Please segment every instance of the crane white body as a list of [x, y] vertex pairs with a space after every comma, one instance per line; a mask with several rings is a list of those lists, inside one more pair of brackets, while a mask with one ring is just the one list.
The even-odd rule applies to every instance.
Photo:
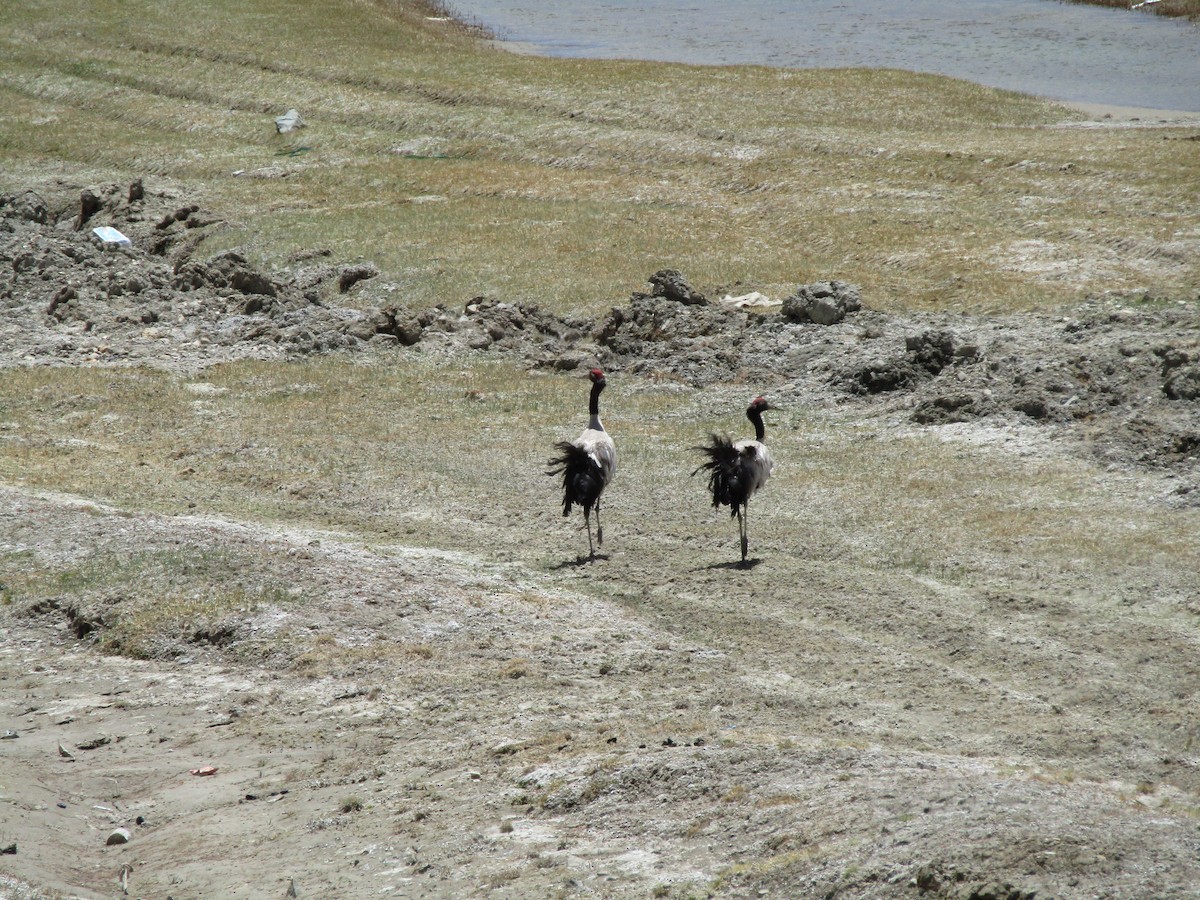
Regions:
[[585, 451], [592, 460], [600, 467], [605, 485], [609, 483], [616, 474], [617, 462], [617, 455], [615, 445], [611, 437], [605, 430], [598, 415], [592, 417], [587, 429], [580, 434], [573, 443]]

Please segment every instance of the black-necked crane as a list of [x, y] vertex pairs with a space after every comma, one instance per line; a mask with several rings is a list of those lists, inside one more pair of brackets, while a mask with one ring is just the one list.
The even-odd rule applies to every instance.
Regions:
[[732, 517], [738, 518], [742, 562], [746, 561], [748, 550], [748, 504], [751, 497], [768, 482], [773, 466], [773, 460], [765, 442], [765, 428], [762, 418], [762, 413], [773, 408], [764, 397], [759, 396], [752, 401], [745, 413], [755, 428], [755, 438], [733, 441], [725, 436], [712, 434], [710, 445], [693, 448], [707, 455], [708, 460], [691, 474], [707, 469], [714, 508], [729, 505]]
[[574, 504], [582, 507], [589, 541], [589, 558], [594, 561], [595, 555], [591, 534], [590, 515], [593, 508], [596, 512], [597, 546], [603, 545], [603, 531], [600, 519], [600, 497], [616, 472], [616, 452], [613, 440], [605, 430], [599, 415], [599, 397], [606, 385], [605, 373], [598, 368], [590, 370], [589, 377], [592, 383], [588, 408], [589, 416], [588, 427], [572, 442], [562, 441], [555, 444], [558, 455], [549, 460], [547, 474], [562, 474], [563, 490], [563, 517], [568, 516]]

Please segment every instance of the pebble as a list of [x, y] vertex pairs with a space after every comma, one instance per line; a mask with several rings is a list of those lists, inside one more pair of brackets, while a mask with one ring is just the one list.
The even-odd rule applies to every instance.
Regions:
[[109, 834], [105, 844], [109, 846], [128, 843], [131, 838], [130, 832], [123, 828], [118, 828]]

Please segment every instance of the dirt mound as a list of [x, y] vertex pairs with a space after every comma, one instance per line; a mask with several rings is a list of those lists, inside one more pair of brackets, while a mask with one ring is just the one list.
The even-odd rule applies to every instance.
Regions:
[[[263, 273], [236, 251], [202, 255], [203, 239], [225, 227], [221, 216], [136, 182], [85, 189], [62, 183], [0, 197], [0, 364], [141, 364], [189, 369], [235, 358], [282, 358], [315, 353], [418, 345], [426, 352], [483, 352], [515, 355], [531, 367], [571, 370], [595, 361], [612, 370], [677, 379], [694, 386], [744, 380], [809, 403], [863, 403], [926, 426], [1005, 418], [1065, 427], [1107, 460], [1193, 470], [1200, 445], [1200, 303], [1152, 298], [1095, 300], [1066, 315], [974, 316], [928, 313], [893, 316], [864, 307], [861, 288], [834, 280], [799, 286], [780, 308], [764, 312], [712, 302], [674, 269], [650, 275], [651, 293], [640, 292], [599, 320], [554, 315], [534, 305], [476, 296], [459, 311], [445, 304], [425, 310], [346, 303], [356, 286], [379, 276], [373, 264], [334, 266], [320, 250], [299, 255], [285, 272]], [[105, 225], [121, 230], [128, 244], [104, 243], [91, 229]]]
[[[237, 252], [226, 251], [205, 259], [197, 252], [203, 240], [223, 226], [223, 220], [195, 205], [180, 205], [166, 192], [148, 193], [137, 183], [124, 191], [114, 185], [80, 192], [65, 184], [57, 191], [29, 191], [0, 197], [0, 347], [5, 363], [75, 363], [84, 362], [200, 365], [243, 356], [270, 357], [347, 348], [375, 334], [363, 325], [363, 312], [326, 307], [322, 297], [337, 290], [348, 271], [329, 265], [298, 265], [290, 271], [273, 275], [258, 271]], [[101, 227], [116, 228], [128, 242], [106, 241], [93, 231]]]
[[[1200, 407], [1200, 305], [1143, 298], [1140, 302], [1094, 301], [1065, 316], [1037, 315], [974, 316], [924, 313], [901, 316], [851, 308], [841, 321], [827, 326], [789, 316], [673, 302], [662, 297], [634, 294], [628, 306], [613, 310], [596, 331], [597, 355], [611, 368], [646, 374], [668, 374], [695, 385], [742, 380], [783, 382], [774, 389], [808, 402], [863, 403], [904, 411], [915, 424], [936, 425], [994, 418], [1068, 427], [1105, 459], [1193, 470], [1200, 443]], [[826, 288], [801, 285], [794, 296], [811, 299]]]

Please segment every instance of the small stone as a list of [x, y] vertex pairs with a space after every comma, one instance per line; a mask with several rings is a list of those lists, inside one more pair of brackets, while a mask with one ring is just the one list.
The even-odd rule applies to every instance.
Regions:
[[282, 134], [307, 126], [297, 109], [291, 107], [285, 114], [275, 117], [275, 125], [278, 133]]
[[835, 280], [799, 286], [794, 294], [784, 300], [780, 310], [784, 318], [797, 322], [810, 322], [826, 326], [837, 324], [846, 318], [847, 314], [861, 309], [861, 295], [858, 286]]
[[130, 832], [123, 828], [117, 828], [109, 835], [106, 841], [106, 845], [110, 846], [128, 843], [131, 838]]
[[372, 323], [375, 333], [395, 337], [405, 346], [410, 346], [420, 341], [425, 325], [415, 317], [400, 318], [404, 315], [397, 308], [392, 307], [379, 310], [372, 319]]
[[575, 352], [574, 351], [561, 354], [553, 358], [552, 364], [553, 368], [559, 371], [570, 371], [575, 370], [584, 365], [588, 360], [588, 356], [581, 352]]

